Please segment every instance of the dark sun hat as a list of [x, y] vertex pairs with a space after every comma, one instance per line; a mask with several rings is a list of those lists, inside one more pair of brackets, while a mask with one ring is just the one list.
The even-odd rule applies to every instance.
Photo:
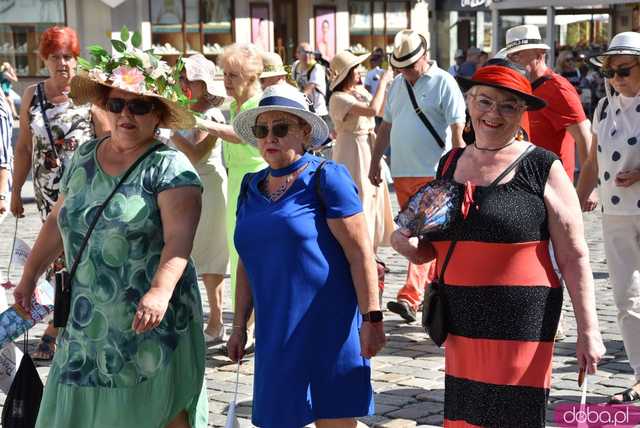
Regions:
[[456, 79], [462, 90], [466, 92], [472, 87], [477, 85], [488, 86], [507, 91], [515, 95], [524, 101], [530, 111], [542, 109], [547, 105], [546, 101], [533, 95], [531, 83], [521, 72], [506, 64], [492, 64], [481, 68], [476, 71], [471, 78], [457, 76]]

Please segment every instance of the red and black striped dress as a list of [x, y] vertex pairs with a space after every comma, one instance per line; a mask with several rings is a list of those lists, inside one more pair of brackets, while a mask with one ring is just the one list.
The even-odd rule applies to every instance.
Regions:
[[[471, 208], [468, 216], [445, 233], [428, 237], [435, 247], [441, 264], [452, 239], [458, 239], [444, 278], [449, 318], [449, 333], [445, 346], [445, 427], [519, 427], [545, 427], [545, 412], [550, 386], [554, 339], [562, 306], [562, 287], [554, 271], [549, 254], [549, 228], [543, 194], [551, 165], [558, 157], [544, 149], [536, 148], [521, 161], [512, 180], [497, 186], [485, 197], [486, 187], [476, 187], [474, 199], [482, 201], [479, 209]], [[451, 177], [462, 151], [458, 152], [445, 176]]]

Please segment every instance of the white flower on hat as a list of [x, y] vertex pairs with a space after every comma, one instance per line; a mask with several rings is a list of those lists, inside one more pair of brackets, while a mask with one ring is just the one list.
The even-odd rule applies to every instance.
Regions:
[[[150, 77], [154, 79], [167, 78], [171, 75], [172, 69], [165, 61], [158, 61], [158, 63], [154, 69], [150, 73]], [[175, 84], [175, 80], [173, 83], [169, 82], [171, 84]]]
[[153, 67], [153, 64], [151, 58], [149, 54], [139, 49], [134, 48], [131, 53], [134, 56], [140, 60], [145, 71], [150, 72]]
[[97, 82], [102, 83], [106, 82], [108, 79], [108, 75], [102, 70], [98, 68], [92, 68], [88, 73], [88, 77], [93, 80]]

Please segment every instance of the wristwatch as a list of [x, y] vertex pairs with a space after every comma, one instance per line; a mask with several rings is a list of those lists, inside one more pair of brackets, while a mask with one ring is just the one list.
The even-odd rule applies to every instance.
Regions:
[[375, 323], [380, 322], [383, 320], [383, 315], [382, 311], [378, 310], [376, 311], [371, 311], [362, 315], [362, 317], [363, 321]]

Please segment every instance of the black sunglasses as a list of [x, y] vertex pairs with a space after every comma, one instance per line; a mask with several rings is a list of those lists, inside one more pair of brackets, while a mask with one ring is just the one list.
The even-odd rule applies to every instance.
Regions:
[[118, 114], [122, 112], [126, 106], [129, 112], [134, 115], [145, 115], [149, 113], [154, 109], [155, 105], [153, 101], [146, 100], [141, 98], [135, 99], [126, 100], [121, 98], [109, 98], [106, 103], [106, 107], [108, 111], [114, 113]]
[[631, 73], [631, 70], [638, 65], [637, 62], [636, 64], [626, 67], [619, 67], [618, 69], [608, 68], [607, 69], [603, 68], [601, 70], [601, 74], [606, 78], [613, 78], [616, 74], [620, 77], [629, 77]]
[[[271, 131], [273, 135], [279, 138], [284, 138], [288, 134], [290, 127], [294, 127], [298, 125], [286, 123], [279, 123], [271, 126]], [[269, 132], [269, 127], [265, 125], [255, 125], [251, 127], [253, 135], [257, 138], [261, 139], [267, 137]]]

